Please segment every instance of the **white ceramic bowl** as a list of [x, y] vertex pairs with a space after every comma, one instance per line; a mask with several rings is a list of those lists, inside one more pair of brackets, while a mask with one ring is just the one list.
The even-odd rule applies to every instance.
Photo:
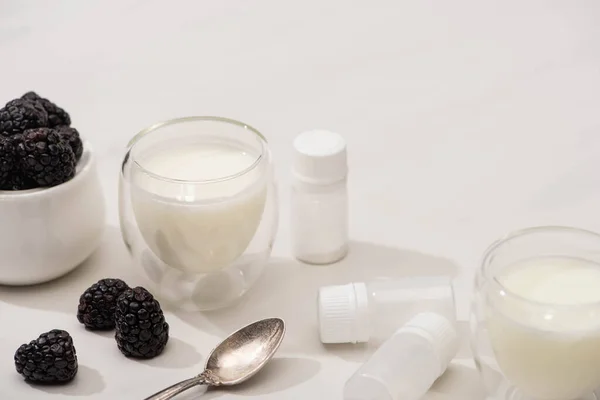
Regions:
[[0, 284], [9, 285], [27, 285], [45, 282], [59, 277], [74, 269], [90, 256], [100, 243], [105, 225], [105, 208], [104, 199], [97, 171], [97, 165], [94, 152], [86, 142], [84, 152], [77, 168], [76, 176], [69, 181], [55, 187], [16, 191], [0, 191]]

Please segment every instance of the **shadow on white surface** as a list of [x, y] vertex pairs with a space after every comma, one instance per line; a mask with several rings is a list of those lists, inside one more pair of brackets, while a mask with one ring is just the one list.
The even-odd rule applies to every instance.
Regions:
[[[103, 278], [121, 278], [131, 285], [135, 285], [137, 280], [129, 254], [121, 239], [120, 229], [113, 226], [107, 226], [101, 245], [89, 258], [73, 271], [62, 277], [47, 283], [37, 285], [17, 287], [0, 286], [0, 297], [4, 302], [28, 308], [46, 310], [71, 314], [75, 317], [80, 295], [92, 284]], [[101, 336], [107, 332], [100, 332]]]
[[51, 397], [60, 398], [64, 396], [89, 396], [100, 393], [104, 390], [105, 386], [104, 380], [101, 374], [96, 370], [83, 365], [79, 365], [77, 374], [74, 380], [70, 384], [64, 385], [51, 385], [29, 384], [32, 389], [43, 391], [49, 395], [45, 397]]
[[[454, 263], [446, 259], [411, 251], [362, 242], [353, 242], [348, 257], [337, 264], [326, 266], [305, 265], [290, 259], [272, 259], [263, 276], [252, 290], [235, 306], [217, 311], [201, 313], [175, 312], [179, 318], [189, 324], [223, 338], [241, 326], [263, 318], [278, 317], [285, 319], [287, 326], [286, 337], [281, 348], [281, 352], [304, 355], [322, 354], [324, 348], [319, 339], [316, 301], [318, 288], [325, 285], [340, 284], [356, 281], [366, 281], [378, 278], [398, 278], [418, 275], [423, 276], [455, 276], [458, 270]], [[367, 357], [373, 350], [368, 346], [337, 346], [326, 349], [331, 353], [345, 359], [360, 361]]]
[[453, 364], [446, 371], [435, 383], [423, 400], [477, 400], [486, 398], [484, 389], [480, 383], [478, 371], [474, 368], [470, 368], [466, 366]]
[[[318, 373], [320, 369], [320, 363], [314, 360], [301, 358], [281, 357], [272, 360], [254, 377], [240, 385], [227, 388], [209, 390], [202, 398], [203, 400], [217, 398], [226, 395], [234, 395], [242, 397], [247, 397], [258, 396], [281, 392], [308, 381]], [[189, 397], [189, 400], [200, 397]]]
[[96, 330], [88, 329], [86, 328], [84, 332], [102, 337], [103, 337], [110, 340], [114, 340], [115, 336], [115, 331], [114, 329], [100, 330]]
[[459, 321], [457, 324], [457, 330], [458, 336], [460, 340], [459, 348], [455, 359], [467, 359], [472, 360], [472, 354], [470, 342], [470, 329], [468, 321]]
[[203, 365], [203, 357], [193, 346], [186, 342], [175, 337], [170, 337], [164, 352], [158, 357], [151, 359], [139, 359], [131, 358], [128, 360], [159, 368], [182, 369], [195, 366], [200, 370]]
[[331, 354], [333, 354], [342, 359], [353, 362], [362, 363], [366, 361], [376, 350], [378, 347], [377, 343], [369, 342], [371, 343], [362, 343], [352, 344], [348, 343], [340, 344], [330, 344], [322, 345], [324, 349]]

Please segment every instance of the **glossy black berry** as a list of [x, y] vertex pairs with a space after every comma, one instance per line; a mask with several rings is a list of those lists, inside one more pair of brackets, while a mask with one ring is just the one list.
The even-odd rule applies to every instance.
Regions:
[[69, 114], [63, 109], [59, 107], [55, 104], [49, 100], [40, 96], [36, 92], [31, 91], [21, 96], [22, 99], [37, 103], [42, 108], [45, 110], [48, 116], [48, 124], [47, 126], [52, 128], [63, 125], [70, 126], [71, 122]]
[[62, 126], [58, 126], [55, 128], [59, 135], [61, 139], [70, 145], [73, 151], [75, 158], [77, 162], [80, 160], [83, 153], [83, 144], [78, 131], [74, 128], [64, 125]]
[[35, 188], [39, 186], [35, 181], [24, 176], [20, 168], [16, 152], [17, 146], [22, 141], [22, 135], [19, 134], [8, 137], [0, 135], [0, 190], [22, 190]]
[[119, 297], [115, 314], [116, 330], [115, 338], [119, 349], [125, 356], [139, 358], [153, 358], [162, 353], [169, 339], [169, 325], [165, 320], [163, 312], [159, 303], [144, 287], [138, 287], [127, 290]]
[[76, 351], [72, 339], [68, 332], [56, 329], [42, 334], [36, 340], [32, 340], [30, 343], [21, 345], [17, 350], [14, 356], [15, 366], [18, 373], [24, 376], [27, 381], [38, 383], [66, 383], [72, 380], [78, 372], [78, 365]]
[[129, 288], [125, 282], [119, 279], [112, 279], [109, 278], [100, 280], [91, 286], [80, 296], [77, 314], [78, 321], [90, 329], [111, 329], [115, 327], [115, 311], [118, 297]]
[[40, 186], [33, 180], [24, 176], [18, 171], [11, 174], [8, 178], [5, 183], [0, 189], [1, 190], [9, 190], [14, 191], [32, 189]]
[[16, 147], [16, 155], [20, 170], [23, 176], [34, 181], [40, 186], [44, 187], [49, 186], [54, 186], [65, 182], [74, 177], [76, 170], [76, 163], [75, 156], [70, 145], [61, 139], [59, 134], [54, 129], [46, 128], [29, 129], [23, 133], [21, 139]]
[[16, 173], [15, 169], [16, 161], [16, 154], [14, 145], [11, 139], [0, 135], [0, 190], [10, 190], [11, 184], [12, 175]]
[[0, 111], [0, 133], [5, 136], [9, 136], [21, 133], [28, 129], [44, 127], [48, 126], [48, 115], [42, 106], [38, 103], [23, 99], [16, 99], [7, 103]]

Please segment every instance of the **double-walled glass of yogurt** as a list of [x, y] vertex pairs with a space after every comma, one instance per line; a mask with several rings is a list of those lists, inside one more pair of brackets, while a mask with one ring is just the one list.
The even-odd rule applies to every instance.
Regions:
[[188, 117], [157, 124], [141, 132], [131, 140], [121, 170], [119, 199], [122, 235], [138, 269], [161, 298], [180, 308], [191, 310], [207, 310], [221, 308], [237, 300], [250, 288], [260, 275], [270, 254], [277, 227], [277, 202], [271, 157], [266, 140], [260, 132], [244, 123], [219, 117]]
[[487, 251], [477, 276], [471, 317], [472, 343], [476, 363], [492, 400], [595, 400], [594, 390], [600, 388], [600, 236], [592, 232], [566, 227], [541, 227], [523, 230], [509, 235], [493, 244]]

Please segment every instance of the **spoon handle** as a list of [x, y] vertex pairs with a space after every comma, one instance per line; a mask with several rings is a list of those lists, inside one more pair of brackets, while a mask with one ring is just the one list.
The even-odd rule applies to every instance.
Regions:
[[167, 388], [143, 400], [168, 400], [173, 398], [177, 395], [193, 387], [200, 385], [205, 385], [210, 386], [219, 384], [217, 380], [216, 382], [210, 371], [205, 371], [199, 375], [189, 379], [182, 381]]

